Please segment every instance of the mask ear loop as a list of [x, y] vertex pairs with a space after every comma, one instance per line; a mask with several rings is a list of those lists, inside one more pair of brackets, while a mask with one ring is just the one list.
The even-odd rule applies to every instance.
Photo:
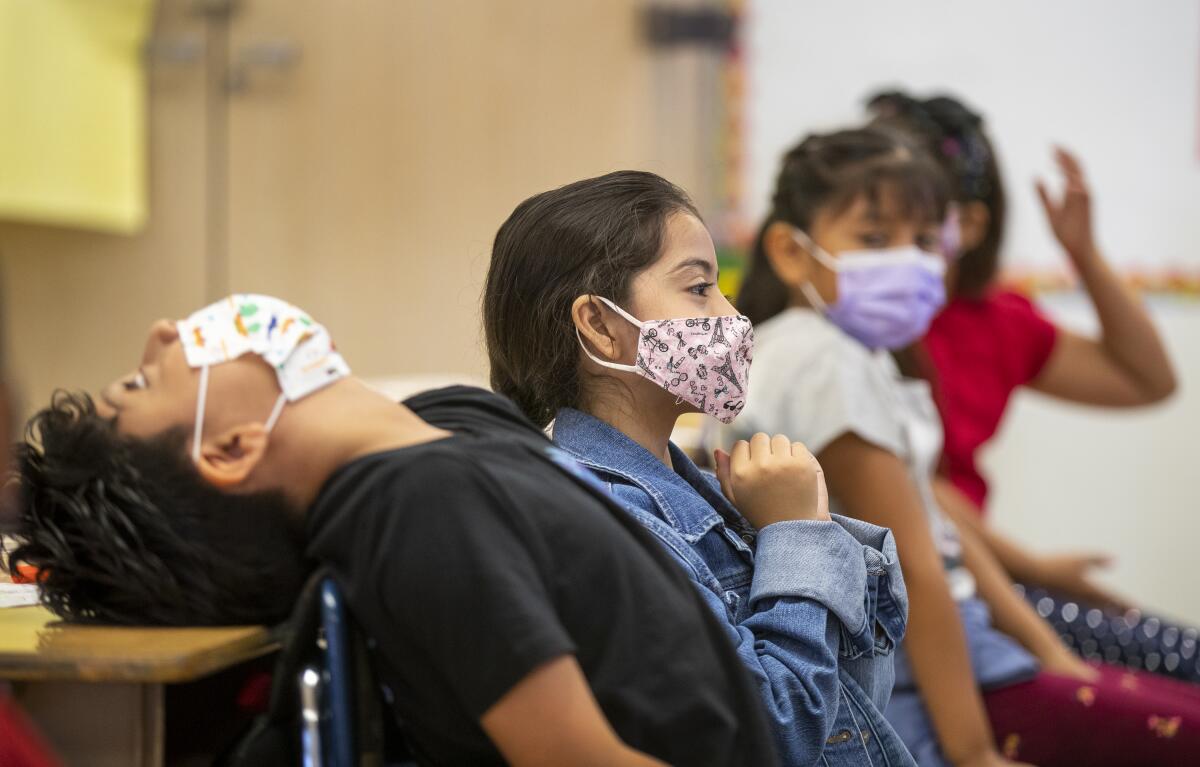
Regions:
[[[600, 359], [592, 353], [584, 342], [578, 328], [574, 327], [579, 345], [588, 357], [597, 364], [608, 368], [625, 372], [639, 373], [640, 369], [635, 365], [627, 365], [620, 363], [616, 363]], [[594, 296], [622, 317], [639, 328], [639, 332], [644, 324], [635, 318], [613, 302], [602, 296]]]
[[201, 456], [201, 442], [206, 403], [209, 374], [209, 366], [204, 364], [201, 368], [193, 440], [192, 456], [194, 462], [199, 463]]
[[286, 394], [280, 393], [265, 425], [267, 433], [271, 432], [287, 402]]
[[[797, 243], [806, 248], [812, 257], [820, 264], [836, 274], [838, 272], [836, 259], [833, 258], [818, 245], [804, 231], [793, 227], [793, 238]], [[804, 282], [799, 288], [815, 310], [823, 314], [827, 314], [828, 306], [809, 280]]]
[[[193, 461], [198, 463], [201, 458], [201, 442], [203, 430], [203, 422], [205, 413], [210, 366], [205, 365], [200, 368], [200, 380], [198, 394], [192, 453]], [[286, 394], [281, 392], [276, 401], [265, 425], [266, 432], [271, 432], [287, 402]]]
[[628, 365], [621, 363], [616, 363], [600, 359], [591, 352], [587, 347], [577, 327], [575, 329], [578, 342], [581, 348], [590, 359], [597, 364], [607, 368], [625, 372], [638, 373], [640, 369], [635, 365]]
[[828, 310], [828, 305], [810, 282], [805, 282], [800, 287], [800, 289], [812, 306], [812, 308], [825, 315]]
[[619, 315], [634, 325], [641, 329], [645, 323], [638, 319], [610, 300], [602, 296], [593, 296], [602, 302]]

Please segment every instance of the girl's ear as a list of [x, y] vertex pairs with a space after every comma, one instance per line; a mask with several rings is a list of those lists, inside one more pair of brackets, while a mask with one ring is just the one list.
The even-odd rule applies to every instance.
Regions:
[[592, 295], [580, 295], [574, 301], [571, 308], [572, 320], [582, 342], [592, 354], [600, 358], [620, 363], [623, 359], [623, 351], [620, 336], [615, 331], [614, 322], [626, 322], [618, 317]]
[[798, 242], [794, 228], [785, 222], [777, 221], [768, 226], [763, 235], [763, 245], [765, 253], [772, 269], [782, 282], [790, 289], [797, 289], [810, 280], [813, 260], [811, 255], [805, 247]]
[[990, 223], [990, 210], [982, 201], [972, 201], [959, 205], [959, 222], [962, 252], [971, 251], [980, 245], [987, 233]]

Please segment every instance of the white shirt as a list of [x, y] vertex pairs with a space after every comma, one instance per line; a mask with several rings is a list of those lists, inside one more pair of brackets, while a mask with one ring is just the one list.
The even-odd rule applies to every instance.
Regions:
[[[955, 599], [964, 599], [974, 594], [974, 581], [961, 565], [961, 546], [956, 529], [937, 504], [933, 494], [932, 479], [941, 455], [943, 436], [940, 420], [927, 382], [903, 378], [890, 355], [884, 350], [872, 351], [828, 321], [823, 315], [810, 309], [792, 308], [755, 327], [755, 345], [746, 406], [734, 424], [723, 429], [722, 440], [726, 445], [759, 432], [780, 433], [803, 443], [816, 455], [841, 435], [850, 433], [902, 459], [923, 502], [939, 553], [945, 562]], [[831, 511], [845, 514], [836, 499], [831, 499]]]

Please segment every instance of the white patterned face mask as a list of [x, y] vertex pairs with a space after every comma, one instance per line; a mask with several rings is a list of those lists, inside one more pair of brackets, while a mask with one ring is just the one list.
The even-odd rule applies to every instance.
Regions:
[[268, 432], [272, 429], [286, 403], [298, 400], [350, 374], [349, 367], [335, 348], [328, 331], [300, 309], [277, 298], [255, 294], [234, 294], [196, 312], [176, 325], [188, 364], [201, 372], [192, 450], [194, 460], [199, 461], [203, 422], [206, 405], [209, 369], [213, 365], [233, 360], [247, 353], [257, 354], [275, 370], [281, 392], [265, 425]]

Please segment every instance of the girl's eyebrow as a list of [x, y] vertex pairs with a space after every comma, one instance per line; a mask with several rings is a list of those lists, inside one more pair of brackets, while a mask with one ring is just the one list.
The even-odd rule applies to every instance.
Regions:
[[701, 258], [691, 258], [679, 264], [671, 270], [671, 273], [682, 271], [689, 268], [697, 268], [704, 272], [705, 275], [711, 275], [713, 271], [713, 264], [708, 260]]

